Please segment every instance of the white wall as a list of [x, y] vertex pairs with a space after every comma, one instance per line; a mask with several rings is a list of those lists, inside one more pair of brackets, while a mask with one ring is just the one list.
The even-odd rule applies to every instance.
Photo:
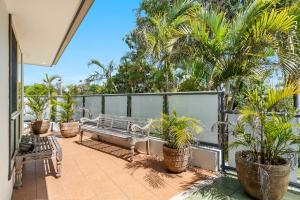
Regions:
[[9, 101], [9, 57], [8, 34], [8, 14], [4, 0], [0, 0], [0, 72], [1, 70], [0, 77], [0, 90], [1, 94], [0, 103], [0, 146], [0, 200], [8, 200], [11, 198], [12, 190], [12, 181], [8, 181], [8, 158], [9, 152], [8, 140], [9, 142], [8, 133], [9, 129], [8, 125]]

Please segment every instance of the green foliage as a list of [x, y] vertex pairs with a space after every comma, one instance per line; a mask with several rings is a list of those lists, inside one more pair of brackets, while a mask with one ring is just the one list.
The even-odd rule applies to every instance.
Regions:
[[286, 84], [283, 88], [277, 89], [272, 88], [261, 91], [258, 89], [248, 92], [247, 97], [247, 105], [241, 109], [241, 115], [238, 120], [235, 129], [235, 135], [236, 141], [231, 144], [231, 147], [243, 146], [247, 148], [250, 152], [253, 160], [265, 164], [280, 164], [280, 158], [284, 155], [292, 154], [296, 151], [291, 148], [292, 144], [300, 145], [300, 136], [293, 133], [293, 130], [299, 130], [299, 124], [292, 122], [296, 113], [296, 110], [288, 105], [281, 104], [282, 108], [277, 106], [287, 98], [299, 93], [300, 91], [297, 84]]
[[73, 95], [69, 92], [65, 92], [62, 97], [64, 101], [63, 102], [59, 102], [58, 104], [60, 107], [61, 108], [59, 112], [60, 114], [60, 121], [63, 123], [71, 122], [74, 114], [74, 102], [72, 96]]
[[45, 77], [43, 80], [43, 84], [44, 83], [47, 89], [48, 93], [48, 95], [50, 103], [50, 119], [51, 121], [55, 121], [56, 120], [57, 108], [56, 109], [57, 104], [56, 100], [54, 96], [55, 94], [56, 96], [55, 88], [53, 84], [54, 81], [57, 80], [61, 79], [61, 77], [57, 75], [49, 76], [46, 72]]
[[35, 119], [36, 120], [43, 120], [44, 118], [45, 112], [48, 104], [48, 100], [49, 100], [47, 96], [44, 96], [36, 95], [34, 96], [27, 96], [27, 100], [26, 105], [27, 106], [29, 107], [31, 111], [28, 114], [32, 115]]
[[186, 117], [178, 117], [176, 111], [174, 110], [171, 115], [166, 114], [162, 114], [161, 118], [158, 120], [154, 121], [153, 126], [154, 128], [158, 130], [158, 132], [162, 133], [162, 138], [166, 141], [166, 145], [171, 148], [180, 149], [184, 148], [188, 146], [194, 142], [193, 134], [199, 134], [202, 130], [202, 129], [198, 121], [192, 118]]
[[105, 84], [106, 89], [108, 92], [109, 93], [113, 93], [117, 90], [114, 82], [112, 78], [112, 74], [116, 69], [116, 67], [112, 60], [107, 66], [103, 65], [100, 61], [93, 59], [88, 63], [88, 66], [93, 65], [97, 67], [97, 70], [86, 79], [86, 82], [90, 83], [91, 82], [97, 82], [106, 81]]
[[39, 96], [46, 95], [44, 96], [48, 95], [48, 91], [46, 86], [43, 84], [36, 84], [29, 86], [25, 86], [24, 89], [25, 96], [32, 96], [39, 95]]
[[49, 99], [47, 96], [48, 92], [46, 86], [43, 84], [33, 84], [35, 85], [27, 86], [24, 88], [25, 92], [25, 95], [27, 99], [26, 106], [28, 106], [29, 107], [31, 111], [28, 114], [32, 115], [35, 119], [36, 120], [43, 120], [44, 118], [45, 111], [47, 107]]
[[137, 60], [139, 61], [132, 62], [126, 59], [121, 63], [115, 76], [113, 76], [113, 81], [115, 84], [117, 91], [117, 92], [128, 93], [136, 93], [151, 92], [155, 91], [154, 81], [154, 77], [155, 69], [152, 65], [146, 64], [148, 63], [141, 61]]

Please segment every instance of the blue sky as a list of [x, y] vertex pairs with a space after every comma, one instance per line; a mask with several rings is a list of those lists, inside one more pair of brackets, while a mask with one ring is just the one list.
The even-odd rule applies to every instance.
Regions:
[[115, 63], [118, 63], [120, 59], [129, 49], [123, 40], [124, 36], [134, 28], [135, 24], [135, 9], [139, 7], [140, 0], [111, 0], [107, 1], [99, 0], [95, 0], [94, 4], [87, 15], [59, 61], [58, 64], [50, 68], [37, 66], [25, 65], [25, 69], [24, 73], [25, 79], [25, 85], [36, 83], [40, 83], [46, 73], [53, 75], [61, 75], [65, 84], [77, 83], [81, 80], [87, 77], [87, 75], [93, 72], [95, 68], [91, 66], [89, 68], [87, 64], [90, 59], [99, 59], [102, 63], [107, 64], [110, 60], [114, 60]]

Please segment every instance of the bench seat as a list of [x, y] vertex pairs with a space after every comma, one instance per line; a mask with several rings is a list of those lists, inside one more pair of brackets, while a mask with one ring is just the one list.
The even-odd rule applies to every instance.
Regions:
[[88, 132], [96, 134], [100, 137], [106, 135], [112, 136], [126, 140], [130, 142], [131, 152], [131, 162], [134, 157], [134, 151], [136, 142], [147, 142], [147, 152], [149, 155], [149, 131], [151, 123], [146, 122], [148, 121], [139, 120], [128, 117], [124, 117], [100, 115], [97, 119], [91, 119], [83, 118], [81, 119], [80, 130], [80, 141], [82, 144], [82, 139], [84, 132]]

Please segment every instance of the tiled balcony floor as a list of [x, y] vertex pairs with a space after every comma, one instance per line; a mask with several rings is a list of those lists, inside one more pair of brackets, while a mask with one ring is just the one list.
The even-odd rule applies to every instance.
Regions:
[[136, 156], [135, 162], [131, 163], [126, 160], [130, 157], [129, 150], [105, 143], [92, 140], [86, 137], [84, 143], [92, 149], [77, 143], [78, 137], [66, 139], [57, 137], [63, 151], [62, 174], [61, 178], [55, 178], [55, 160], [43, 161], [37, 161], [26, 164], [23, 169], [23, 187], [14, 190], [12, 200], [53, 199], [51, 200], [100, 199], [108, 200], [111, 199], [123, 200], [121, 199], [136, 199], [138, 200], [149, 199], [153, 200], [158, 199], [168, 199], [185, 190], [194, 183], [198, 181], [205, 180], [214, 173], [205, 170], [197, 169], [189, 170], [180, 174], [171, 174], [166, 171], [161, 162], [152, 157], [140, 154]]

